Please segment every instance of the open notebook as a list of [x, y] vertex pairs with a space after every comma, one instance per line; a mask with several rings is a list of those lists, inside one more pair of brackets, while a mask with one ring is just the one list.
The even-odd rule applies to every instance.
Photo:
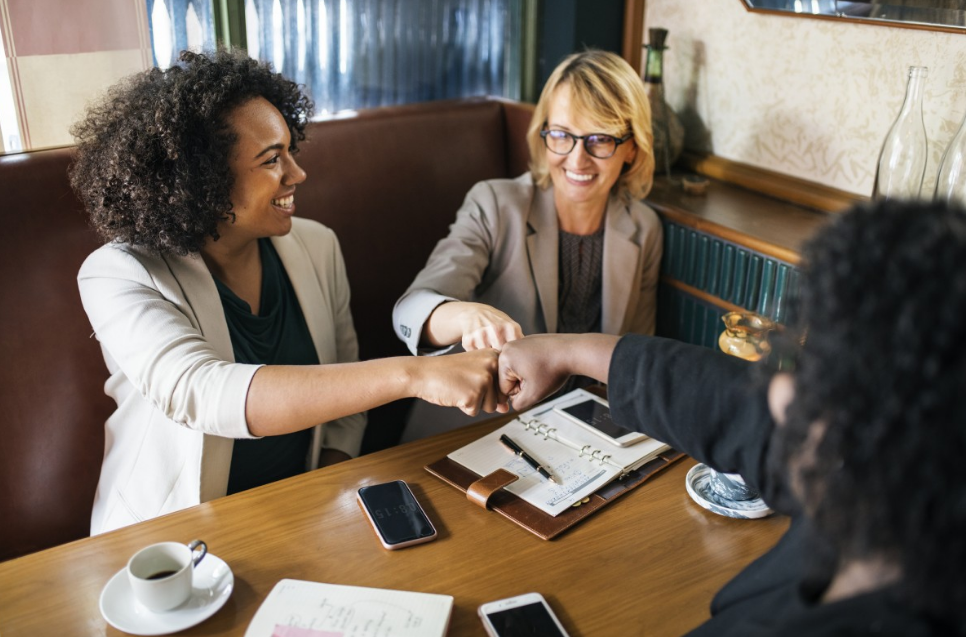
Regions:
[[453, 597], [446, 595], [330, 584], [290, 579], [283, 579], [278, 582], [259, 608], [245, 632], [245, 637], [365, 637], [443, 637], [446, 633], [453, 605]]
[[[626, 447], [621, 447], [584, 428], [555, 411], [554, 407], [572, 403], [591, 394], [584, 390], [576, 390], [524, 412], [503, 426], [426, 467], [429, 472], [468, 494], [469, 498], [478, 504], [491, 508], [543, 538], [550, 539], [592, 512], [636, 486], [683, 455], [661, 442], [650, 438]], [[508, 450], [498, 439], [504, 433], [548, 469], [560, 484], [547, 480], [528, 464]], [[472, 495], [487, 490], [486, 498]]]
[[[591, 394], [581, 388], [523, 413], [499, 429], [447, 455], [453, 460], [483, 477], [502, 467], [520, 478], [505, 488], [550, 515], [557, 515], [613, 480], [646, 463], [668, 448], [666, 444], [650, 438], [627, 447], [620, 447], [575, 423], [553, 409], [557, 406], [573, 403], [582, 398], [592, 398]], [[539, 475], [534, 468], [510, 452], [498, 441], [502, 434], [508, 435], [532, 456], [547, 467], [561, 484], [556, 484]]]

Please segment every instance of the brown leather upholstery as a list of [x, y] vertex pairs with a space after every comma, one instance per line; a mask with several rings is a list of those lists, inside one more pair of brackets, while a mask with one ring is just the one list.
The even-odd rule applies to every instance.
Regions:
[[[66, 172], [71, 151], [60, 149], [0, 157], [0, 203], [5, 226], [0, 238], [0, 521], [0, 561], [85, 536], [104, 447], [103, 422], [115, 406], [102, 392], [107, 370], [79, 299], [75, 277], [81, 262], [99, 244], [69, 187]], [[481, 98], [376, 109], [309, 124], [309, 139], [298, 158], [309, 178], [296, 192], [299, 215], [322, 221], [337, 232], [345, 256], [352, 294], [352, 307], [363, 359], [407, 354], [392, 332], [390, 309], [424, 263], [433, 246], [446, 232], [467, 190], [478, 180], [524, 173], [528, 156], [524, 134], [532, 111], [530, 106]], [[372, 411], [363, 451], [373, 451], [397, 443], [408, 402], [401, 401]]]

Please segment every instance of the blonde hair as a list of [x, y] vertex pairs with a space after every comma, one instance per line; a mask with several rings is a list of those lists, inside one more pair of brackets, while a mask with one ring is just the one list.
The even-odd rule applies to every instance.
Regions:
[[557, 88], [565, 84], [569, 85], [574, 113], [593, 122], [601, 129], [592, 131], [621, 137], [631, 132], [637, 151], [634, 160], [626, 166], [614, 187], [615, 192], [632, 198], [643, 199], [651, 189], [655, 164], [650, 105], [641, 78], [624, 59], [613, 53], [597, 50], [589, 50], [569, 55], [553, 71], [542, 91], [527, 133], [527, 139], [531, 155], [530, 170], [535, 183], [545, 189], [550, 183], [545, 146], [540, 134], [547, 122], [549, 104]]

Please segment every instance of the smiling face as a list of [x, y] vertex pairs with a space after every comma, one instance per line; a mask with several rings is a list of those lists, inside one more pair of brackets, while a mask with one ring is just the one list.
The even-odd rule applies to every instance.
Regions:
[[[544, 149], [549, 174], [554, 186], [554, 197], [559, 212], [586, 208], [603, 213], [611, 190], [618, 180], [625, 164], [633, 161], [637, 150], [632, 139], [618, 146], [612, 157], [605, 159], [596, 158], [587, 153], [581, 140], [568, 155], [560, 155]], [[564, 83], [557, 87], [549, 102], [546, 128], [560, 130], [576, 135], [603, 133], [620, 137], [628, 132], [601, 130], [594, 121], [573, 109], [570, 84]]]
[[238, 138], [228, 162], [234, 179], [230, 197], [235, 220], [226, 220], [219, 224], [219, 232], [226, 241], [245, 243], [259, 238], [286, 235], [291, 229], [291, 219], [295, 212], [295, 187], [305, 180], [306, 174], [296, 162], [290, 150], [291, 136], [285, 120], [277, 108], [264, 98], [256, 97], [242, 104], [228, 114], [225, 120]]

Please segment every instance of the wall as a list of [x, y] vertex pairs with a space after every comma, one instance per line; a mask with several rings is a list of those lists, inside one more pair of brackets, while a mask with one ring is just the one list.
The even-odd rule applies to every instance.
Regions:
[[645, 43], [649, 26], [669, 29], [668, 50], [665, 54], [665, 83], [668, 103], [681, 115], [687, 129], [686, 145], [689, 149], [707, 151], [724, 158], [799, 177], [861, 195], [870, 195], [880, 145], [902, 103], [908, 65], [923, 65], [930, 68], [924, 98], [924, 118], [930, 150], [924, 192], [932, 192], [942, 153], [966, 113], [966, 35], [748, 12], [741, 0], [646, 0]]
[[0, 0], [0, 29], [2, 33], [7, 67], [17, 100], [15, 104], [22, 131], [24, 149], [67, 145], [73, 143], [67, 127], [83, 114], [86, 103], [122, 77], [143, 70], [150, 65], [150, 40], [144, 0]]

